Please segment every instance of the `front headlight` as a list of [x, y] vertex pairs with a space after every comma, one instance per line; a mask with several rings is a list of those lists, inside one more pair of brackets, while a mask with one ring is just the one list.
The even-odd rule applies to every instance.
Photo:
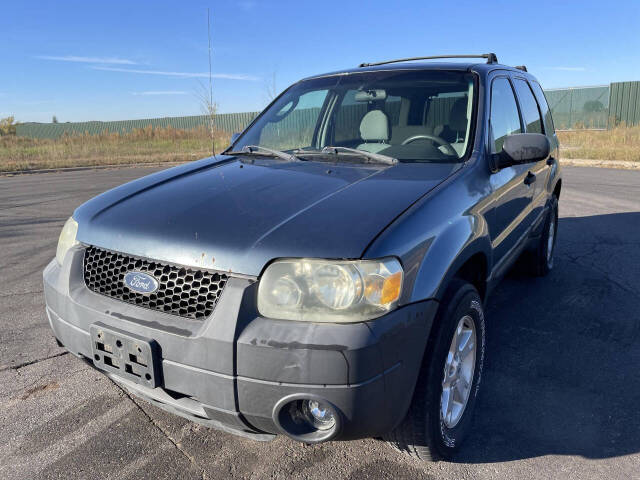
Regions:
[[258, 291], [258, 309], [263, 316], [276, 319], [316, 322], [360, 322], [381, 316], [396, 307], [401, 292], [403, 280], [403, 270], [398, 260], [393, 257], [379, 260], [344, 261], [338, 260], [305, 259], [277, 260], [268, 267], [260, 280]]
[[64, 225], [59, 237], [56, 254], [56, 258], [59, 265], [63, 265], [64, 258], [69, 249], [78, 243], [76, 237], [78, 227], [77, 223], [71, 216]]

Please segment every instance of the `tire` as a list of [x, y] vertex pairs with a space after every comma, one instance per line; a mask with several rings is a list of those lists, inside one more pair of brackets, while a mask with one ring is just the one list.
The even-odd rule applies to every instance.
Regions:
[[[481, 299], [476, 289], [471, 284], [455, 278], [447, 290], [437, 314], [430, 338], [428, 342], [412, 401], [405, 419], [394, 430], [384, 437], [393, 447], [420, 460], [430, 460], [449, 459], [460, 447], [471, 426], [472, 415], [480, 385], [485, 355], [486, 335], [485, 322]], [[464, 360], [456, 370], [465, 372], [472, 382], [463, 382], [469, 385], [466, 403], [455, 420], [452, 410], [451, 415], [443, 414], [443, 409], [449, 411], [446, 407], [445, 390], [450, 391], [445, 385], [452, 377], [446, 375], [445, 369], [451, 372], [452, 365], [447, 363], [454, 338], [460, 324], [468, 327], [470, 320], [475, 330], [475, 348], [466, 358], [472, 357], [474, 365], [471, 375]], [[462, 398], [457, 390], [458, 400]]]
[[558, 215], [558, 198], [553, 194], [549, 202], [549, 208], [540, 239], [536, 249], [534, 250], [530, 260], [531, 273], [535, 276], [545, 276], [553, 269], [555, 248], [557, 237]]

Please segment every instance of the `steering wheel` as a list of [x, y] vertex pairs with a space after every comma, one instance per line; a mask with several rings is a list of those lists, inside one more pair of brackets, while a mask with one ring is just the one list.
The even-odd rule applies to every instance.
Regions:
[[408, 138], [403, 141], [401, 145], [406, 145], [420, 139], [430, 140], [444, 147], [447, 152], [448, 153], [457, 157], [458, 155], [456, 151], [452, 146], [452, 145], [440, 137], [430, 135], [426, 134], [419, 134], [421, 135], [416, 135]]

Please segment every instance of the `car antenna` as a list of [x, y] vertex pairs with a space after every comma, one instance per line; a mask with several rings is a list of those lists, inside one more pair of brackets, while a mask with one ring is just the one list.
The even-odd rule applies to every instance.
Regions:
[[208, 103], [207, 107], [210, 127], [210, 132], [212, 144], [212, 153], [215, 160], [217, 161], [217, 158], [215, 150], [214, 123], [214, 108], [212, 90], [212, 67], [211, 44], [210, 14], [210, 10], [211, 9], [207, 8], [207, 16], [208, 38], [208, 51], [209, 73], [209, 94]]

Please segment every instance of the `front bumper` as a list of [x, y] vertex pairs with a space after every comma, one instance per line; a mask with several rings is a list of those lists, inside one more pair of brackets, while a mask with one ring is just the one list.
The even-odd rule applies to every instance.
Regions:
[[253, 279], [230, 277], [213, 314], [203, 320], [191, 320], [127, 304], [90, 291], [83, 282], [83, 248], [79, 246], [69, 252], [62, 267], [53, 260], [43, 272], [47, 315], [56, 338], [72, 353], [92, 363], [91, 325], [98, 322], [110, 327], [155, 340], [160, 347], [162, 382], [158, 388], [150, 388], [110, 373], [110, 377], [130, 392], [174, 413], [208, 426], [265, 441], [283, 431], [273, 410], [284, 397], [304, 394], [324, 399], [334, 405], [341, 415], [341, 428], [335, 439], [351, 439], [383, 435], [402, 420], [409, 406], [437, 305], [433, 300], [403, 307], [389, 314], [369, 322], [339, 325], [270, 320], [260, 317], [255, 306], [257, 284]]

